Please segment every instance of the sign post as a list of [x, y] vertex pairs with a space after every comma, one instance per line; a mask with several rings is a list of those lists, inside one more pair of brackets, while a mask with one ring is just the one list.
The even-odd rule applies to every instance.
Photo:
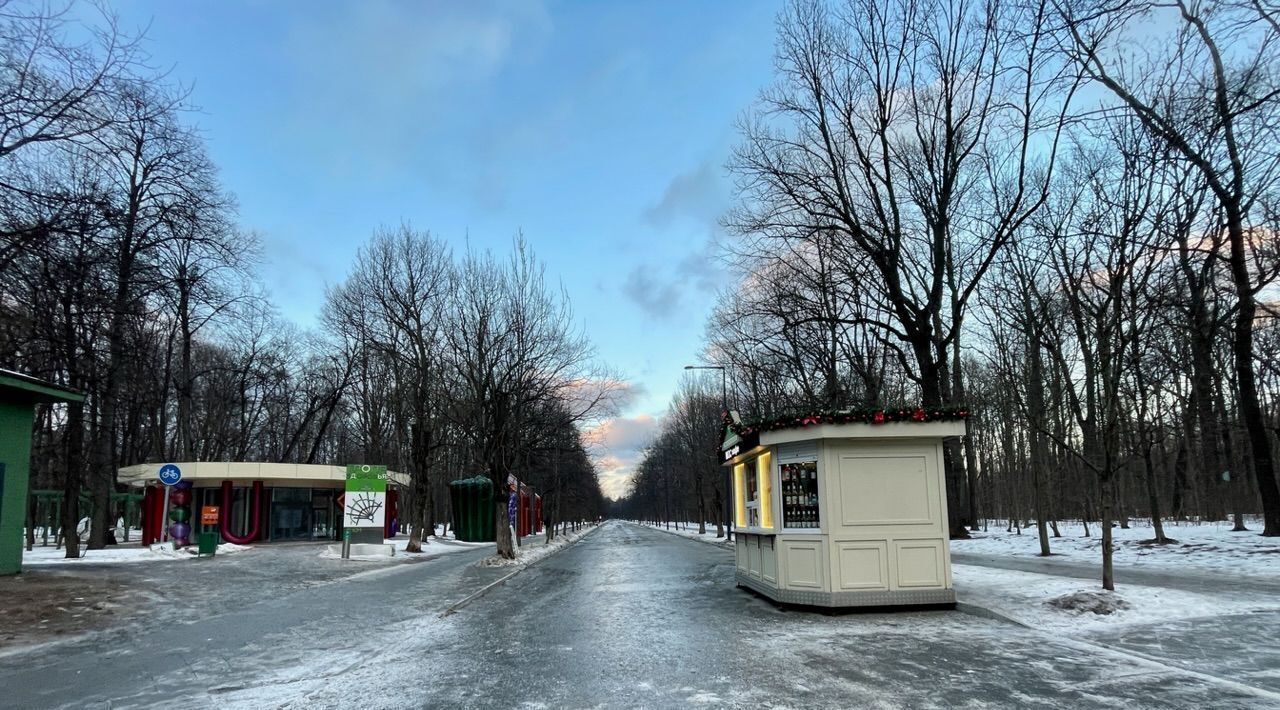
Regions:
[[157, 478], [165, 487], [165, 491], [163, 507], [163, 516], [161, 526], [161, 541], [165, 543], [169, 538], [168, 528], [170, 491], [174, 485], [181, 481], [182, 476], [180, 468], [176, 465], [170, 463], [160, 467], [157, 473]]
[[373, 542], [376, 529], [376, 542], [381, 543], [384, 538], [386, 507], [387, 467], [363, 464], [347, 465], [345, 488], [343, 499], [344, 548], [352, 536], [356, 542]]

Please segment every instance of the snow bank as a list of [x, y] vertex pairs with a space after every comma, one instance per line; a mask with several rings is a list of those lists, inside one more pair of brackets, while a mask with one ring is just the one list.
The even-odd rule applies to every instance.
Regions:
[[707, 524], [706, 529], [706, 534], [698, 534], [698, 523], [680, 523], [678, 528], [674, 525], [669, 528], [664, 525], [649, 523], [641, 523], [642, 526], [676, 535], [690, 539], [727, 547], [731, 544], [723, 537], [716, 537], [714, 524]]
[[1116, 593], [1101, 589], [1100, 582], [1087, 580], [953, 563], [952, 570], [958, 601], [988, 609], [1032, 628], [1062, 632], [1087, 632], [1107, 630], [1138, 624], [1266, 610], [1280, 610], [1280, 600], [1268, 595], [1237, 594], [1212, 596], [1157, 587], [1123, 584]]
[[601, 526], [595, 525], [588, 525], [578, 529], [559, 533], [550, 543], [545, 543], [545, 533], [526, 537], [521, 547], [516, 548], [516, 559], [506, 559], [495, 555], [484, 559], [478, 564], [488, 567], [519, 567], [526, 566], [563, 549]]
[[[395, 556], [381, 554], [375, 555], [350, 555], [350, 560], [391, 563], [406, 563], [447, 554], [454, 554], [494, 545], [487, 542], [470, 542], [458, 541], [450, 534], [446, 536], [434, 537], [424, 540], [421, 553], [410, 553], [406, 552], [409, 541], [409, 535], [398, 535], [384, 540], [385, 544], [394, 545]], [[341, 559], [341, 543], [327, 545], [317, 556], [326, 559]], [[437, 535], [443, 535], [443, 526], [436, 526]]]
[[[1154, 535], [1149, 521], [1134, 520], [1129, 529], [1113, 528], [1114, 565], [1154, 571], [1194, 570], [1203, 572], [1272, 579], [1280, 577], [1280, 538], [1265, 538], [1260, 535], [1261, 521], [1254, 521], [1249, 532], [1231, 532], [1231, 523], [1164, 523], [1165, 536], [1178, 542], [1164, 545], [1149, 544]], [[972, 539], [951, 541], [951, 552], [996, 556], [1039, 556], [1039, 545], [1036, 531], [1033, 526], [1019, 534], [1005, 532], [1003, 528], [974, 533]], [[1060, 523], [1061, 538], [1049, 537], [1052, 556], [1074, 561], [1101, 563], [1100, 528], [1090, 523], [1090, 537], [1083, 537], [1083, 529], [1079, 523]]]
[[[110, 546], [101, 550], [88, 550], [81, 548], [81, 557], [69, 559], [65, 557], [65, 550], [52, 547], [34, 547], [30, 552], [23, 550], [23, 566], [61, 565], [86, 563], [99, 564], [113, 564], [195, 559], [197, 555], [197, 549], [194, 545], [175, 550], [171, 543], [158, 543], [145, 548], [136, 542], [122, 545]], [[254, 549], [250, 546], [225, 543], [218, 545], [217, 554], [222, 555], [234, 554]]]

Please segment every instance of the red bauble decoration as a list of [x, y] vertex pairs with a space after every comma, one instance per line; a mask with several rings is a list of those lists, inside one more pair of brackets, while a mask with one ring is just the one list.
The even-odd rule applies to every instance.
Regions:
[[886, 421], [885, 412], [878, 410], [874, 412], [872, 420], [874, 424], [881, 424]]
[[921, 422], [925, 421], [926, 417], [925, 411], [921, 408], [917, 408], [912, 414], [912, 418], [914, 421]]

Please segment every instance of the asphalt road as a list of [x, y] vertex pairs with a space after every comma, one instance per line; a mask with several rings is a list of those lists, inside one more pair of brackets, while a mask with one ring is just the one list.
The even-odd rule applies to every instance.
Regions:
[[394, 571], [336, 581], [151, 634], [132, 650], [101, 639], [32, 658], [0, 660], [3, 707], [155, 707], [183, 704], [201, 707], [382, 708], [429, 707], [741, 707], [872, 708], [1179, 707], [1252, 708], [1277, 706], [1280, 696], [1214, 673], [1211, 662], [1199, 667], [1164, 661], [1155, 653], [1133, 654], [1085, 639], [1068, 639], [950, 611], [831, 615], [785, 610], [733, 586], [730, 550], [614, 521], [567, 550], [547, 558], [454, 614], [439, 614], [458, 593], [479, 583], [472, 554], [456, 555]]
[[[239, 677], [248, 677], [277, 666], [305, 663], [296, 651], [316, 644], [325, 649], [341, 644], [345, 621], [383, 627], [437, 614], [461, 596], [505, 574], [507, 570], [477, 567], [474, 562], [493, 552], [489, 547], [391, 566], [319, 558], [317, 545], [300, 547], [272, 546], [215, 560], [103, 566], [101, 572], [134, 584], [133, 601], [147, 610], [131, 616], [125, 624], [31, 652], [0, 656], [0, 708], [103, 707], [161, 707], [205, 693]], [[78, 572], [92, 571], [86, 564]]]

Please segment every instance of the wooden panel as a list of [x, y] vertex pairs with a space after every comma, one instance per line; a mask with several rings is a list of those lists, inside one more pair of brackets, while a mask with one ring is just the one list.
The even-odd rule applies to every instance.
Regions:
[[755, 578], [760, 578], [762, 570], [762, 561], [761, 540], [761, 536], [753, 536], [753, 539], [749, 541], [747, 545], [748, 561], [748, 574]]
[[838, 566], [838, 588], [844, 590], [889, 589], [888, 545], [886, 541], [867, 541], [863, 542], [833, 542], [837, 549], [836, 559]]
[[784, 557], [783, 564], [786, 586], [791, 588], [812, 589], [824, 589], [823, 545], [821, 541], [797, 541], [789, 540], [782, 543], [782, 549]]
[[839, 466], [839, 491], [843, 526], [892, 525], [927, 525], [937, 520], [934, 489], [932, 485], [925, 455], [905, 455], [889, 456], [841, 456]]
[[908, 540], [895, 542], [895, 550], [897, 575], [897, 586], [902, 588], [925, 587], [943, 587], [945, 576], [943, 561], [943, 551], [946, 540]]
[[777, 584], [777, 555], [775, 547], [775, 539], [771, 537], [764, 537], [762, 540], [762, 570], [761, 575], [763, 580], [775, 585]]

